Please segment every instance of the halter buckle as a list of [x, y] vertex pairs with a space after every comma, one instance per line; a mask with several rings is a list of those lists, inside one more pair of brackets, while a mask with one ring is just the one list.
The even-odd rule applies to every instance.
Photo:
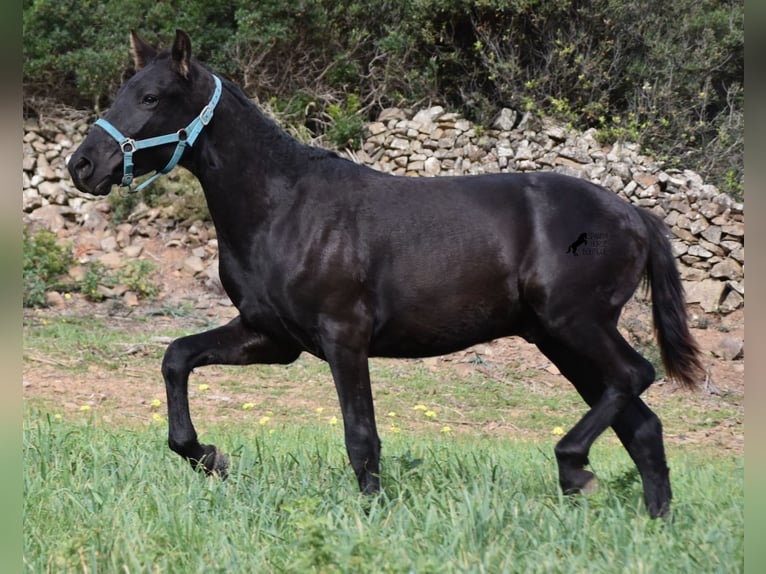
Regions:
[[212, 118], [213, 114], [213, 110], [209, 104], [207, 104], [200, 113], [199, 118], [203, 126], [209, 125], [208, 124]]

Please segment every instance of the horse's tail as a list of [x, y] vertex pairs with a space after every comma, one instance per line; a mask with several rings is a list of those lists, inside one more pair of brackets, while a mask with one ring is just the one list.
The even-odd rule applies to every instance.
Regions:
[[651, 290], [652, 310], [655, 334], [660, 348], [662, 360], [668, 376], [689, 389], [695, 388], [705, 375], [705, 370], [701, 363], [697, 344], [689, 330], [685, 302], [685, 297], [665, 225], [656, 215], [643, 209], [638, 209], [649, 233], [649, 255], [646, 268], [646, 280]]

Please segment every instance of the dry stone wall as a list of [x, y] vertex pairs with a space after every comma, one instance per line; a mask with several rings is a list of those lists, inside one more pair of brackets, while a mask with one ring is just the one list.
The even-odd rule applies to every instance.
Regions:
[[[559, 123], [503, 109], [489, 130], [436, 106], [411, 113], [395, 108], [383, 110], [377, 120], [368, 124], [362, 148], [350, 154], [354, 160], [385, 172], [415, 177], [549, 170], [587, 179], [602, 185], [632, 203], [655, 212], [663, 218], [672, 234], [672, 244], [689, 302], [700, 306], [705, 312], [728, 313], [744, 306], [744, 207], [688, 169], [665, 169], [651, 158], [641, 154], [637, 145], [619, 142], [604, 146], [595, 139], [595, 129], [580, 134]], [[87, 226], [88, 219], [106, 217], [104, 203], [93, 200], [74, 190], [65, 168], [65, 159], [82, 139], [88, 128], [86, 120], [58, 119], [26, 120], [23, 144], [23, 206], [26, 222], [38, 221], [56, 231], [69, 223]]]

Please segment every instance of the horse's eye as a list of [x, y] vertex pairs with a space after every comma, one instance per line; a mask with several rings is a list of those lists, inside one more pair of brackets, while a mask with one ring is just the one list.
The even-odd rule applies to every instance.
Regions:
[[158, 101], [158, 97], [154, 95], [148, 94], [143, 97], [142, 102], [143, 104], [148, 105], [153, 105], [157, 103]]

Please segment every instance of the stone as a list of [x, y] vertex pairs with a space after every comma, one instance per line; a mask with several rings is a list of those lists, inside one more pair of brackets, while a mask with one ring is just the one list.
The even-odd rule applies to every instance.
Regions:
[[139, 305], [139, 300], [137, 294], [132, 291], [126, 291], [123, 295], [123, 301], [126, 305], [134, 307]]
[[492, 127], [504, 131], [508, 131], [512, 130], [516, 122], [517, 114], [515, 111], [508, 108], [503, 108], [496, 117], [492, 123]]
[[706, 201], [701, 203], [698, 208], [699, 212], [706, 218], [710, 219], [718, 215], [724, 211], [724, 207], [720, 204], [713, 201]]
[[742, 278], [743, 274], [741, 266], [735, 261], [732, 259], [728, 258], [712, 266], [710, 271], [710, 275], [715, 278], [723, 278], [736, 280]]
[[387, 122], [393, 120], [402, 120], [406, 119], [406, 116], [402, 110], [398, 108], [395, 107], [383, 109], [380, 113], [378, 117], [378, 122]]
[[195, 255], [191, 255], [184, 259], [183, 265], [184, 269], [194, 274], [200, 273], [205, 270], [205, 266], [203, 260], [199, 257]]
[[744, 249], [743, 245], [731, 250], [730, 257], [735, 260], [744, 265]]
[[640, 173], [635, 176], [634, 179], [640, 186], [644, 188], [648, 188], [653, 186], [659, 182], [659, 176], [649, 173]]
[[689, 248], [688, 244], [686, 242], [677, 240], [671, 240], [671, 249], [672, 247], [674, 257], [679, 257], [687, 253]]
[[439, 106], [435, 106], [420, 111], [416, 113], [412, 120], [415, 124], [425, 124], [434, 123], [437, 119], [443, 115], [445, 111], [443, 107]]
[[689, 231], [694, 235], [698, 235], [710, 225], [704, 217], [699, 217], [699, 218], [691, 221], [689, 227]]
[[724, 282], [713, 279], [706, 279], [699, 281], [682, 281], [686, 296], [687, 303], [698, 303], [705, 312], [717, 312], [726, 286]]
[[688, 251], [689, 255], [702, 258], [709, 258], [713, 256], [712, 252], [697, 244], [694, 244], [689, 247]]
[[744, 298], [741, 294], [734, 290], [731, 290], [726, 296], [721, 304], [719, 308], [720, 312], [725, 313], [729, 313], [734, 311], [738, 309], [743, 306], [744, 302]]
[[377, 121], [379, 122], [372, 122], [366, 126], [367, 132], [372, 136], [376, 136], [383, 133], [387, 130], [386, 126], [383, 122]]
[[101, 240], [100, 245], [102, 251], [109, 252], [117, 250], [118, 245], [116, 237], [112, 235], [105, 237]]
[[744, 283], [740, 281], [728, 281], [727, 286], [739, 293], [739, 294], [744, 295], [745, 292], [744, 287]]
[[729, 235], [736, 237], [744, 237], [744, 224], [740, 223], [733, 223], [726, 225], [722, 226], [722, 232]]
[[[532, 146], [528, 140], [523, 140], [516, 144], [516, 148], [514, 156], [514, 159], [519, 160], [530, 160], [534, 159], [535, 155]], [[510, 147], [510, 141], [509, 144]]]
[[742, 357], [744, 353], [744, 342], [741, 338], [730, 336], [726, 336], [721, 338], [716, 347], [712, 349], [713, 354], [725, 360], [729, 361], [737, 359]]
[[409, 140], [402, 138], [395, 137], [388, 143], [388, 147], [392, 149], [405, 151], [409, 149]]
[[51, 232], [56, 233], [62, 230], [65, 226], [66, 222], [64, 218], [61, 214], [61, 207], [54, 205], [46, 205], [33, 210], [30, 214], [31, 219], [38, 221]]
[[497, 148], [497, 152], [498, 158], [510, 158], [514, 157], [514, 151], [511, 146], [509, 142], [498, 142]]
[[427, 176], [435, 176], [439, 174], [441, 170], [441, 163], [436, 157], [430, 157], [424, 161], [424, 170]]
[[135, 259], [139, 257], [143, 250], [143, 246], [139, 245], [130, 245], [123, 248], [123, 253], [127, 258], [131, 259]]
[[566, 140], [567, 136], [567, 132], [566, 128], [553, 122], [554, 121], [545, 119], [543, 122], [543, 133], [550, 138], [555, 141], [562, 142]]
[[66, 307], [66, 302], [64, 297], [57, 291], [50, 291], [45, 293], [45, 297], [46, 303], [49, 307], [60, 309]]
[[720, 241], [722, 230], [720, 226], [713, 225], [707, 227], [701, 231], [701, 236], [711, 243], [718, 244]]
[[100, 256], [98, 259], [99, 262], [106, 267], [111, 268], [118, 268], [123, 266], [124, 264], [122, 257], [120, 253], [116, 251], [111, 251], [113, 252], [106, 253]]

